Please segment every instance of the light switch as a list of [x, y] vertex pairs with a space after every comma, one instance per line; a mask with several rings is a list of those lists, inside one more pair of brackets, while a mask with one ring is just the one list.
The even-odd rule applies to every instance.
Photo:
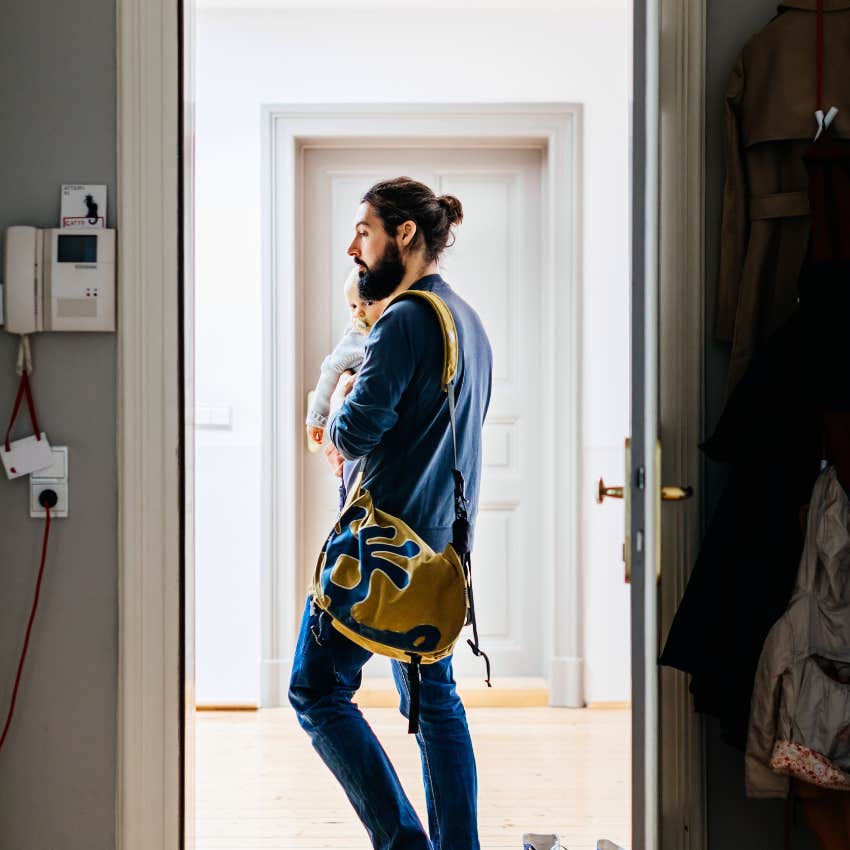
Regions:
[[196, 407], [195, 416], [195, 422], [196, 428], [203, 429], [210, 429], [227, 430], [231, 428], [232, 424], [232, 409], [231, 405], [221, 404], [198, 403]]
[[30, 479], [34, 481], [65, 479], [67, 476], [67, 463], [68, 451], [67, 447], [58, 447], [52, 446], [53, 463], [48, 467], [39, 470], [31, 474]]
[[215, 427], [220, 428], [231, 428], [231, 407], [228, 405], [216, 405], [211, 408], [211, 419], [210, 424]]

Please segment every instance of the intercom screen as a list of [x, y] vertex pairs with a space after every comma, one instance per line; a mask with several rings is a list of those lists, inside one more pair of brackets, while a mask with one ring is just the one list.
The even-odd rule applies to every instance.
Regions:
[[58, 262], [81, 263], [97, 263], [97, 235], [58, 235]]

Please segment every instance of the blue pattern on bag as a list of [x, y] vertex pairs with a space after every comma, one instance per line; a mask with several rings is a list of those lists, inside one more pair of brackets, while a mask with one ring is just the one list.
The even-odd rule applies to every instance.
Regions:
[[[405, 633], [374, 629], [356, 620], [351, 614], [351, 608], [368, 597], [372, 575], [377, 569], [384, 573], [398, 590], [404, 590], [410, 582], [410, 575], [403, 568], [380, 556], [387, 553], [410, 559], [420, 554], [420, 546], [411, 539], [397, 546], [386, 542], [374, 543], [373, 539], [393, 536], [396, 532], [395, 527], [361, 526], [356, 535], [351, 528], [352, 524], [365, 520], [368, 514], [362, 506], [352, 505], [340, 518], [325, 543], [324, 550], [326, 557], [320, 580], [323, 593], [331, 599], [330, 609], [337, 620], [367, 638], [404, 650], [415, 652], [432, 651], [439, 645], [440, 630], [430, 624], [421, 624]], [[346, 555], [360, 562], [360, 578], [358, 584], [352, 588], [346, 588], [334, 583], [331, 576], [340, 557]]]

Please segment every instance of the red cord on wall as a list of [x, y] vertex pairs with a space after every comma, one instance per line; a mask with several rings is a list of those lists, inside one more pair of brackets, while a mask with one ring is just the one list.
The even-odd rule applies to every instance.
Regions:
[[45, 566], [50, 526], [50, 508], [45, 504], [46, 518], [41, 561], [32, 608], [30, 615], [23, 647], [18, 667], [9, 710], [0, 740], [0, 749], [1, 751], [11, 723], [14, 710], [17, 693], [21, 679], [21, 675], [28, 647], [32, 627], [38, 604], [41, 583]]

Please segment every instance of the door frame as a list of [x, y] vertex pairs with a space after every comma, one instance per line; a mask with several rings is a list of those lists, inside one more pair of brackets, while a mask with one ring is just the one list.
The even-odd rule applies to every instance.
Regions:
[[[118, 480], [118, 666], [116, 786], [116, 846], [121, 850], [176, 850], [183, 847], [191, 810], [184, 811], [184, 724], [193, 703], [192, 681], [183, 681], [181, 620], [183, 535], [180, 522], [179, 471], [184, 459], [181, 445], [179, 288], [181, 243], [180, 194], [181, 110], [191, 110], [192, 91], [179, 103], [182, 0], [117, 0], [117, 123], [119, 243]], [[661, 192], [662, 372], [671, 378], [662, 385], [662, 427], [672, 431], [665, 441], [664, 477], [698, 485], [699, 461], [695, 448], [701, 421], [702, 389], [704, 54], [705, 0], [662, 0], [662, 110], [668, 110], [662, 125]], [[661, 679], [660, 789], [662, 848], [700, 850], [706, 847], [702, 725], [693, 714], [683, 676], [665, 672]], [[661, 591], [661, 629], [665, 629], [689, 573], [697, 537], [695, 503], [662, 531], [666, 546]], [[193, 411], [186, 410], [185, 427], [193, 426]]]
[[[578, 103], [472, 104], [265, 105], [262, 111], [263, 257], [263, 488], [261, 605], [262, 637], [261, 706], [284, 706], [304, 594], [296, 568], [310, 555], [300, 550], [296, 508], [302, 491], [305, 459], [302, 402], [298, 390], [302, 373], [301, 304], [305, 236], [302, 231], [304, 153], [308, 150], [363, 144], [373, 147], [524, 147], [542, 151], [543, 299], [540, 314], [550, 320], [543, 332], [542, 349], [546, 369], [542, 378], [543, 394], [555, 400], [543, 444], [559, 446], [554, 462], [547, 466], [543, 488], [542, 537], [559, 557], [558, 569], [548, 568], [541, 597], [551, 605], [541, 619], [552, 627], [543, 637], [543, 668], [550, 685], [550, 704], [577, 707], [584, 706], [580, 560], [581, 542], [581, 436], [580, 432], [581, 384], [582, 107]], [[555, 316], [569, 317], [560, 323], [560, 345], [555, 346]], [[556, 444], [553, 422], [560, 422]]]
[[[184, 530], [181, 526], [180, 474], [185, 459], [181, 442], [180, 369], [181, 205], [181, 122], [180, 23], [183, 9], [181, 0], [116, 0], [117, 77], [118, 362], [117, 375], [118, 537], [118, 640], [116, 758], [116, 846], [122, 850], [165, 850], [184, 846], [184, 726], [193, 697], [189, 681], [184, 692], [181, 625]], [[192, 427], [193, 413], [187, 410], [186, 428]]]
[[[659, 225], [658, 266], [659, 294], [659, 436], [662, 447], [661, 483], [692, 485], [696, 497], [689, 501], [664, 507], [661, 513], [661, 576], [657, 608], [659, 640], [665, 640], [694, 564], [700, 540], [703, 460], [698, 448], [703, 439], [704, 418], [705, 286], [705, 60], [706, 0], [656, 0], [660, 20], [659, 53]], [[658, 846], [663, 850], [707, 850], [708, 840], [703, 716], [695, 714], [686, 674], [663, 666], [659, 671], [658, 732]]]

